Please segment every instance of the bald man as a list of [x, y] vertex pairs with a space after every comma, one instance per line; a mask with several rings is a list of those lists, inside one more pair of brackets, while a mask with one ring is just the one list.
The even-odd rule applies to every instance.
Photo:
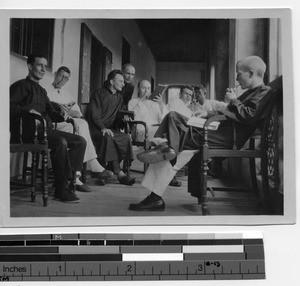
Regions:
[[[138, 159], [145, 163], [151, 164], [147, 170], [143, 180], [142, 185], [150, 190], [151, 194], [139, 203], [130, 204], [129, 209], [136, 211], [161, 211], [165, 209], [165, 204], [162, 197], [175, 172], [180, 167], [177, 163], [174, 167], [168, 162], [176, 158], [178, 162], [182, 150], [199, 150], [202, 140], [202, 132], [194, 128], [189, 128], [186, 124], [186, 118], [176, 112], [170, 112], [164, 119], [161, 124], [155, 135], [162, 143], [148, 151], [138, 154]], [[234, 121], [236, 129], [237, 147], [241, 148], [249, 138], [256, 128], [261, 119], [262, 114], [269, 102], [267, 94], [270, 88], [264, 85], [263, 77], [266, 70], [266, 66], [262, 59], [256, 56], [250, 56], [237, 62], [236, 67], [236, 79], [242, 89], [248, 89], [238, 98], [234, 89], [228, 88], [225, 98], [228, 103], [227, 110], [216, 112], [208, 112], [204, 110], [198, 111], [197, 116], [207, 118], [219, 114], [225, 114]], [[233, 143], [233, 138], [232, 121], [228, 120], [220, 124], [218, 130], [209, 132], [208, 141], [210, 147], [221, 148], [231, 148]]]
[[[138, 84], [138, 97], [130, 100], [128, 104], [128, 110], [134, 112], [135, 116], [135, 120], [142, 121], [146, 123], [148, 128], [148, 139], [153, 139], [154, 135], [158, 128], [158, 124], [160, 124], [163, 118], [168, 112], [168, 111], [164, 105], [160, 107], [158, 103], [148, 99], [151, 94], [151, 85], [149, 81], [145, 80], [141, 80]], [[142, 125], [137, 125], [137, 136], [136, 141], [144, 141], [145, 131]]]
[[134, 90], [133, 80], [135, 76], [135, 69], [133, 65], [129, 63], [122, 65], [122, 71], [124, 79], [124, 86], [122, 90], [123, 103], [124, 103], [125, 108], [127, 107], [130, 100], [131, 100]]

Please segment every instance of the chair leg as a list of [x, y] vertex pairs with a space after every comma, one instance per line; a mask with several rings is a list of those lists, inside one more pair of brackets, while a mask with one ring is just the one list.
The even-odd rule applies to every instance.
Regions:
[[[148, 140], [145, 140], [144, 146], [143, 146], [145, 151], [149, 150], [150, 148], [150, 142], [149, 144]], [[144, 163], [144, 173], [146, 173], [147, 169], [149, 165], [150, 164]]]
[[72, 176], [72, 180], [70, 182], [70, 190], [74, 193], [75, 193], [76, 185], [76, 172], [73, 172]]
[[81, 181], [84, 183], [86, 183], [86, 179], [87, 167], [87, 162], [86, 162], [82, 164], [84, 165], [83, 166], [81, 174]]
[[42, 185], [43, 197], [43, 201], [44, 207], [46, 207], [48, 202], [48, 154], [46, 151], [42, 151]]
[[32, 163], [31, 170], [32, 168], [31, 177], [31, 201], [34, 202], [35, 202], [36, 194], [36, 184], [37, 162], [37, 154], [36, 152], [32, 152]]
[[26, 181], [27, 170], [28, 166], [27, 167], [28, 159], [28, 152], [24, 152], [23, 155], [23, 162], [22, 177], [22, 182], [25, 183]]
[[147, 169], [149, 165], [150, 164], [144, 163], [144, 173], [146, 173]]
[[271, 198], [269, 184], [268, 165], [268, 161], [267, 154], [265, 154], [262, 156], [261, 163], [261, 171], [262, 181], [263, 201], [266, 208], [271, 212], [273, 211], [271, 202]]
[[249, 158], [249, 162], [250, 170], [252, 185], [255, 195], [258, 196], [259, 194], [257, 180], [256, 169], [255, 158]]
[[[250, 173], [251, 175], [252, 186], [257, 197], [258, 195], [259, 197], [259, 193], [257, 181], [256, 169], [255, 158], [249, 158]], [[250, 150], [254, 150], [255, 148], [255, 140], [252, 138], [250, 138], [250, 142], [249, 147]]]
[[202, 161], [201, 174], [201, 185], [200, 183], [201, 193], [202, 211], [202, 215], [207, 215], [207, 209], [208, 211], [207, 202], [207, 176], [208, 164], [208, 160], [204, 160]]

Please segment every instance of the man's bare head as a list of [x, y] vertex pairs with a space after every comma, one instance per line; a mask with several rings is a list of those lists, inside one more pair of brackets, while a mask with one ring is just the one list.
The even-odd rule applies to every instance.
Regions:
[[141, 80], [140, 82], [139, 80], [138, 87], [138, 96], [141, 98], [146, 98], [150, 96], [151, 92], [151, 85], [149, 81], [145, 80]]
[[236, 80], [240, 85], [242, 89], [250, 89], [254, 88], [259, 85], [263, 84], [263, 80], [264, 74], [266, 70], [266, 65], [262, 59], [260, 57], [256, 56], [250, 56], [245, 58], [238, 61], [236, 65]]
[[44, 76], [46, 72], [47, 64], [47, 60], [44, 56], [40, 55], [31, 55], [27, 58], [28, 74], [29, 78], [34, 81], [37, 82], [39, 82]]
[[263, 77], [266, 70], [266, 65], [262, 59], [260, 57], [256, 56], [250, 56], [240, 60], [237, 62], [237, 66], [245, 71], [252, 71], [259, 77]]
[[123, 77], [124, 75], [124, 81], [127, 83], [131, 83], [133, 81], [135, 74], [135, 69], [132, 65], [128, 63], [129, 64], [124, 64], [122, 67]]
[[54, 88], [59, 89], [61, 89], [65, 84], [69, 80], [71, 73], [69, 68], [65, 66], [62, 66], [58, 68], [58, 70], [53, 74], [55, 75], [53, 84]]

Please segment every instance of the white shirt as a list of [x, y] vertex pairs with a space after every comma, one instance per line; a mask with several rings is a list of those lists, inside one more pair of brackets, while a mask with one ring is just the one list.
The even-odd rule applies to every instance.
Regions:
[[[50, 100], [51, 101], [62, 104], [67, 104], [71, 102], [75, 102], [75, 101], [71, 94], [69, 93], [65, 90], [61, 89], [59, 90], [54, 88], [54, 87], [52, 84], [47, 87], [46, 88], [47, 94]], [[82, 114], [79, 107], [77, 103], [76, 103], [71, 107], [70, 112], [70, 116], [73, 117], [82, 117]]]
[[202, 105], [199, 104], [199, 108], [206, 111], [221, 111], [227, 109], [228, 104], [224, 102], [215, 100], [205, 100], [204, 104]]
[[169, 111], [174, 111], [179, 113], [189, 118], [192, 116], [193, 111], [179, 98], [174, 98], [167, 106]]
[[154, 124], [160, 124], [164, 116], [168, 113], [168, 112], [164, 105], [162, 112], [159, 105], [159, 104], [151, 100], [139, 98], [134, 98], [129, 101], [128, 106], [128, 110], [133, 111], [135, 115], [135, 120], [138, 120], [143, 121], [148, 125], [150, 126]]

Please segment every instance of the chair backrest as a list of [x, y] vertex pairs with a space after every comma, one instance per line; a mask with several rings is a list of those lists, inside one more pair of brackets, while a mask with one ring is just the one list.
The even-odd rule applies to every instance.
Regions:
[[21, 143], [21, 119], [19, 115], [14, 114], [10, 114], [10, 144], [17, 144]]
[[[267, 150], [274, 140], [275, 139], [273, 138], [278, 136], [277, 132], [278, 126], [278, 108], [282, 108], [283, 102], [282, 76], [281, 76], [269, 84], [272, 90], [272, 97], [265, 115], [265, 119], [263, 123], [262, 132], [262, 149]], [[279, 140], [283, 140], [282, 138]]]
[[[39, 115], [35, 114], [30, 114], [26, 115], [25, 123], [19, 114], [14, 114], [10, 113], [10, 144], [15, 144], [32, 143], [37, 144], [48, 145], [47, 132], [47, 124], [45, 118]], [[30, 134], [23, 133], [23, 129], [29, 127]], [[38, 136], [40, 130], [41, 137]], [[38, 125], [36, 121], [40, 122]], [[30, 121], [27, 119], [30, 118]]]
[[234, 146], [238, 147], [233, 149], [240, 149], [249, 138], [254, 134], [261, 134], [262, 141], [267, 135], [268, 129], [270, 128], [271, 120], [271, 116], [273, 112], [274, 106], [276, 104], [282, 103], [282, 76], [281, 76], [267, 85], [271, 87], [271, 88], [264, 96], [263, 100], [262, 100], [260, 105], [256, 112], [256, 114], [251, 123], [249, 123], [247, 127], [247, 131], [245, 134], [245, 126], [240, 127], [239, 124], [233, 121], [234, 127], [233, 137], [234, 141]]

